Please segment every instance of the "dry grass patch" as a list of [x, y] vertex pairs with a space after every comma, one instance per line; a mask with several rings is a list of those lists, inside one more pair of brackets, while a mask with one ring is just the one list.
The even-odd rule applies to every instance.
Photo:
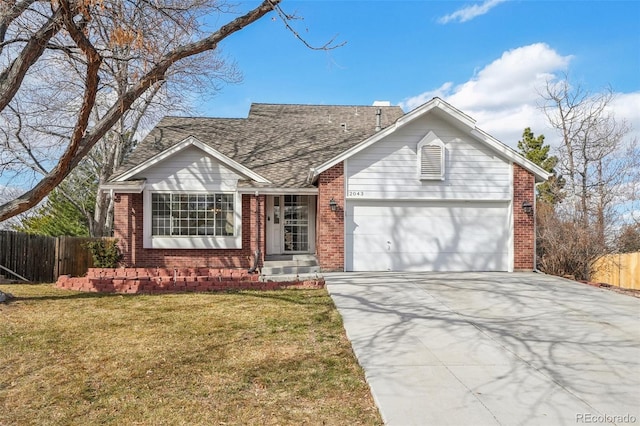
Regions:
[[150, 425], [235, 424], [381, 424], [380, 418], [345, 335], [339, 315], [325, 290], [292, 290], [288, 291], [190, 294], [147, 296], [99, 295], [59, 290], [50, 285], [4, 285], [0, 289], [14, 294], [17, 298], [0, 308], [0, 425], [27, 424], [146, 424]]

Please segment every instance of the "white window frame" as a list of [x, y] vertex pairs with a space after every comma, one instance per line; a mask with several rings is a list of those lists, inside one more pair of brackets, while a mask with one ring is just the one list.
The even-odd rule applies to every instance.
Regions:
[[[152, 190], [145, 190], [143, 193], [143, 247], [157, 249], [242, 249], [242, 196], [236, 191], [222, 191], [218, 190], [204, 191], [174, 191]], [[200, 236], [182, 235], [162, 236], [152, 235], [152, 193], [177, 194], [207, 194], [222, 193], [234, 195], [234, 232], [232, 236]]]
[[[446, 153], [445, 146], [441, 139], [431, 130], [425, 137], [423, 137], [417, 145], [417, 166], [418, 176], [420, 180], [438, 180], [442, 181], [445, 180], [445, 159]], [[432, 147], [435, 146], [439, 148], [440, 160], [440, 168], [439, 173], [423, 173], [422, 165], [423, 147]]]

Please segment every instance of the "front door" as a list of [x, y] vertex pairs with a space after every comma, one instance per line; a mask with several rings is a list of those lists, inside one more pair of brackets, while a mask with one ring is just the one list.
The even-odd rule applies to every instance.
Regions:
[[267, 254], [308, 253], [314, 251], [314, 227], [315, 213], [314, 196], [300, 195], [275, 195], [267, 197], [267, 224], [266, 228], [267, 238]]

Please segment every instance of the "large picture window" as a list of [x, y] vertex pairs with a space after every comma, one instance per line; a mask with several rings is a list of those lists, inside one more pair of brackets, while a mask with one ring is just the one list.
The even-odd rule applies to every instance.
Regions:
[[212, 194], [152, 193], [152, 236], [234, 236], [234, 195], [222, 193]]

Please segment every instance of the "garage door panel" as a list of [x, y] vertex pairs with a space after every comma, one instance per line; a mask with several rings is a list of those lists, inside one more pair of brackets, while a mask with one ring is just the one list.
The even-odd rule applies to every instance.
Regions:
[[413, 252], [428, 253], [472, 253], [487, 254], [495, 251], [496, 245], [503, 246], [506, 239], [501, 237], [496, 241], [495, 236], [491, 235], [475, 235], [473, 239], [469, 239], [466, 243], [460, 244], [456, 235], [423, 238], [418, 232], [415, 232], [403, 240], [381, 238], [379, 235], [354, 235], [352, 239], [354, 252], [372, 252], [409, 253]]
[[350, 202], [347, 207], [346, 238], [346, 270], [365, 271], [393, 270], [399, 271], [505, 271], [509, 269], [510, 222], [507, 203], [444, 203], [427, 205], [416, 203], [397, 203], [392, 206], [387, 202]]
[[[365, 271], [369, 270], [378, 271], [382, 270], [415, 272], [430, 271], [442, 272], [449, 271], [501, 271], [507, 269], [507, 265], [501, 261], [475, 254], [469, 253], [465, 254], [459, 253], [454, 253], [450, 254], [442, 253], [440, 255], [423, 253], [405, 253], [401, 259], [396, 257], [388, 257], [385, 253], [381, 252], [376, 257], [380, 260], [373, 265], [369, 262], [360, 258], [356, 258], [354, 265], [354, 271]], [[387, 269], [380, 268], [385, 266]]]

